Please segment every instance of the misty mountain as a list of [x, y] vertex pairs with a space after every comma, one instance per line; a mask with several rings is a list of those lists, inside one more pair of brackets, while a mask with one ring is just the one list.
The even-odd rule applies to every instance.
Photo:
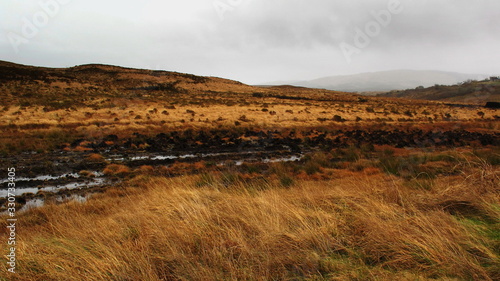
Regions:
[[412, 89], [419, 86], [428, 87], [438, 84], [441, 85], [451, 85], [471, 79], [484, 79], [488, 75], [468, 74], [450, 72], [436, 71], [398, 70], [393, 70], [391, 71], [373, 72], [350, 75], [334, 76], [327, 77], [306, 81], [299, 81], [287, 83], [291, 85], [313, 88], [318, 88], [341, 91], [354, 92], [370, 92]]

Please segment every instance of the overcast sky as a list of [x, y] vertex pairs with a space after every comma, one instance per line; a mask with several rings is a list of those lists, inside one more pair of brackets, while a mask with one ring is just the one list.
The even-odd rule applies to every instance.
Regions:
[[228, 78], [251, 84], [280, 80], [306, 80], [327, 76], [396, 69], [439, 70], [494, 75], [500, 75], [500, 1], [496, 0], [292, 0], [105, 0], [1, 0], [0, 5], [0, 59], [30, 65], [64, 67], [90, 63], [100, 63], [142, 68], [167, 70]]

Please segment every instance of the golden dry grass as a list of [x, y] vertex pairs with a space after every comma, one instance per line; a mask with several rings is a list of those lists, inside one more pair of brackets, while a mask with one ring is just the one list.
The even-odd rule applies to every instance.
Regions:
[[[135, 169], [120, 164], [109, 164], [103, 171], [107, 176], [128, 178], [121, 186], [110, 188], [103, 194], [95, 194], [86, 203], [72, 202], [59, 205], [51, 204], [19, 214], [17, 275], [6, 275], [6, 263], [2, 264], [0, 280], [331, 280], [500, 280], [500, 203], [498, 156], [491, 151], [480, 152], [492, 156], [488, 161], [458, 154], [426, 155], [419, 151], [391, 148], [394, 155], [377, 154], [375, 159], [359, 157], [362, 153], [347, 149], [342, 155], [346, 161], [333, 165], [328, 157], [337, 157], [334, 152], [316, 153], [299, 168], [297, 164], [275, 164], [272, 173], [260, 174], [258, 167], [249, 167], [248, 173], [234, 174], [234, 170], [212, 171], [202, 163], [179, 163], [166, 167], [141, 166]], [[347, 93], [291, 87], [258, 88], [227, 80], [172, 73], [158, 73], [106, 66], [81, 66], [74, 69], [73, 80], [62, 80], [56, 70], [50, 70], [52, 80], [23, 83], [14, 80], [1, 86], [3, 99], [0, 115], [0, 155], [16, 155], [23, 151], [90, 150], [85, 144], [113, 133], [124, 139], [136, 132], [152, 135], [162, 132], [229, 128], [234, 131], [243, 128], [292, 130], [327, 129], [406, 128], [449, 131], [462, 129], [493, 134], [499, 132], [498, 111], [477, 106], [454, 106], [437, 102], [367, 97]], [[85, 161], [106, 164], [103, 156], [91, 153]], [[6, 228], [1, 228], [0, 241], [6, 241]], [[167, 179], [158, 174], [183, 176]], [[193, 171], [206, 173], [199, 175], [185, 176]], [[82, 171], [85, 176], [93, 177], [92, 171]], [[79, 144], [69, 145], [78, 138]], [[389, 148], [378, 147], [379, 152]]]
[[[323, 118], [332, 121], [334, 115], [339, 115], [346, 121], [350, 123], [356, 123], [357, 116], [365, 121], [397, 123], [407, 123], [403, 119], [421, 123], [436, 122], [446, 120], [446, 114], [450, 114], [450, 120], [457, 122], [480, 122], [484, 120], [492, 120], [497, 113], [494, 109], [458, 108], [451, 108], [440, 103], [417, 103], [413, 105], [411, 101], [397, 102], [390, 100], [375, 101], [366, 103], [345, 102], [319, 102], [305, 103], [301, 101], [285, 102], [271, 98], [258, 100], [246, 97], [249, 103], [256, 103], [251, 105], [235, 105], [219, 104], [207, 106], [202, 104], [178, 106], [174, 109], [166, 109], [164, 103], [159, 103], [139, 101], [127, 102], [122, 106], [98, 109], [89, 107], [80, 107], [76, 110], [68, 110], [62, 109], [48, 112], [44, 112], [41, 108], [30, 107], [26, 108], [11, 107], [0, 115], [0, 126], [16, 126], [20, 128], [32, 129], [37, 126], [71, 128], [93, 130], [87, 127], [98, 125], [101, 130], [109, 127], [114, 128], [140, 128], [146, 125], [160, 126], [169, 128], [190, 125], [196, 128], [216, 127], [220, 125], [232, 125], [244, 115], [247, 117], [245, 123], [267, 127], [275, 126], [282, 127], [324, 125], [319, 119]], [[482, 119], [476, 114], [480, 111], [484, 113]], [[186, 112], [191, 109], [195, 114]], [[277, 114], [271, 115], [271, 110]]]
[[[128, 137], [135, 132], [152, 134], [170, 131], [248, 127], [266, 129], [308, 128], [326, 126], [331, 128], [387, 126], [392, 127], [399, 126], [448, 130], [461, 129], [496, 132], [500, 130], [497, 110], [484, 108], [482, 98], [491, 96], [495, 85], [485, 81], [461, 86], [428, 88], [431, 93], [445, 91], [474, 93], [478, 92], [474, 85], [478, 86], [483, 96], [470, 103], [445, 104], [444, 102], [361, 96], [357, 94], [289, 86], [265, 87], [256, 87], [225, 79], [170, 72], [143, 70], [104, 65], [86, 65], [65, 69], [38, 68], [1, 62], [0, 69], [5, 75], [4, 82], [0, 87], [0, 127], [3, 133], [0, 137], [0, 155], [11, 155], [27, 151], [49, 151], [80, 138], [90, 139], [112, 134]], [[83, 146], [75, 150], [85, 151]]]
[[[0, 153], [5, 155], [19, 153], [25, 151], [49, 151], [80, 138], [89, 139], [101, 138], [111, 133], [123, 137], [129, 137], [135, 132], [150, 135], [172, 131], [217, 129], [224, 128], [236, 129], [240, 128], [279, 129], [292, 129], [328, 127], [333, 129], [386, 127], [390, 129], [395, 127], [449, 130], [461, 129], [492, 133], [500, 131], [500, 123], [495, 121], [499, 114], [494, 109], [450, 107], [438, 102], [428, 102], [403, 100], [366, 98], [367, 102], [358, 102], [356, 97], [338, 95], [340, 99], [349, 99], [345, 101], [339, 100], [325, 101], [281, 100], [273, 97], [255, 98], [248, 94], [224, 99], [211, 104], [186, 104], [173, 106], [164, 102], [152, 102], [140, 100], [114, 100], [114, 107], [79, 107], [71, 109], [62, 109], [46, 112], [40, 107], [33, 106], [27, 107], [11, 106], [0, 114], [0, 127], [3, 131], [0, 141]], [[483, 113], [482, 117], [478, 116], [479, 110]], [[75, 150], [85, 150], [84, 146]], [[237, 98], [244, 98], [244, 103]]]
[[[377, 173], [343, 171], [340, 178], [324, 181], [296, 180], [290, 188], [284, 188], [275, 180], [246, 183], [235, 181], [229, 185], [217, 180], [202, 184], [203, 176], [185, 176], [171, 179], [144, 176], [136, 178], [103, 194], [95, 195], [86, 203], [71, 202], [61, 205], [50, 205], [29, 211], [19, 216], [18, 274], [5, 276], [9, 280], [304, 280], [498, 280], [500, 276], [499, 248], [500, 214], [500, 169], [479, 161], [460, 163], [463, 174], [435, 179], [431, 189], [417, 188], [398, 177]], [[2, 228], [2, 241], [6, 234]]]

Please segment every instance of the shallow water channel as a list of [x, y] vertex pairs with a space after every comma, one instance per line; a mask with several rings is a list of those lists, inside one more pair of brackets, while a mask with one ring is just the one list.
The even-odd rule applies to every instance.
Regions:
[[[44, 197], [38, 196], [42, 193], [53, 193], [58, 195], [54, 197], [57, 202], [61, 202], [70, 200], [85, 201], [89, 194], [84, 193], [72, 194], [66, 191], [80, 190], [80, 191], [94, 187], [102, 187], [111, 186], [119, 182], [119, 181], [109, 179], [102, 171], [94, 170], [90, 171], [86, 170], [84, 176], [78, 172], [71, 172], [47, 174], [42, 174], [29, 177], [23, 176], [23, 168], [16, 168], [18, 177], [15, 178], [16, 188], [16, 197], [32, 194], [26, 197], [25, 203], [19, 211], [23, 211], [31, 208], [40, 206], [44, 204]], [[168, 166], [176, 162], [183, 162], [210, 161], [219, 166], [230, 165], [234, 165], [238, 166], [244, 163], [266, 163], [299, 161], [303, 158], [303, 154], [297, 154], [269, 152], [226, 152], [222, 153], [202, 153], [192, 154], [166, 155], [155, 153], [127, 154], [117, 154], [105, 155], [106, 162], [110, 163], [123, 164], [132, 167], [137, 167], [142, 165], [161, 166]], [[8, 197], [7, 185], [8, 179], [2, 179], [0, 182], [0, 199]], [[58, 163], [58, 158], [53, 160]]]

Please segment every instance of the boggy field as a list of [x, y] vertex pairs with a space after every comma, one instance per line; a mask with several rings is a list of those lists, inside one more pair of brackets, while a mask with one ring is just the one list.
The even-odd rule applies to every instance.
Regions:
[[[500, 280], [499, 244], [500, 226], [500, 127], [498, 110], [476, 104], [361, 96], [355, 94], [285, 86], [275, 87], [255, 87], [224, 79], [169, 72], [131, 69], [99, 65], [90, 65], [64, 69], [37, 68], [1, 62], [0, 94], [2, 99], [0, 153], [2, 167], [16, 167], [19, 187], [30, 187], [29, 193], [17, 196], [18, 209], [32, 199], [43, 200], [44, 206], [18, 212], [17, 275], [7, 275], [7, 265], [3, 264], [2, 276], [9, 280]], [[67, 184], [73, 180], [81, 184], [75, 189], [46, 189], [49, 184]], [[60, 202], [60, 196], [83, 195], [85, 200]], [[7, 241], [7, 229], [0, 230], [2, 241]]]

